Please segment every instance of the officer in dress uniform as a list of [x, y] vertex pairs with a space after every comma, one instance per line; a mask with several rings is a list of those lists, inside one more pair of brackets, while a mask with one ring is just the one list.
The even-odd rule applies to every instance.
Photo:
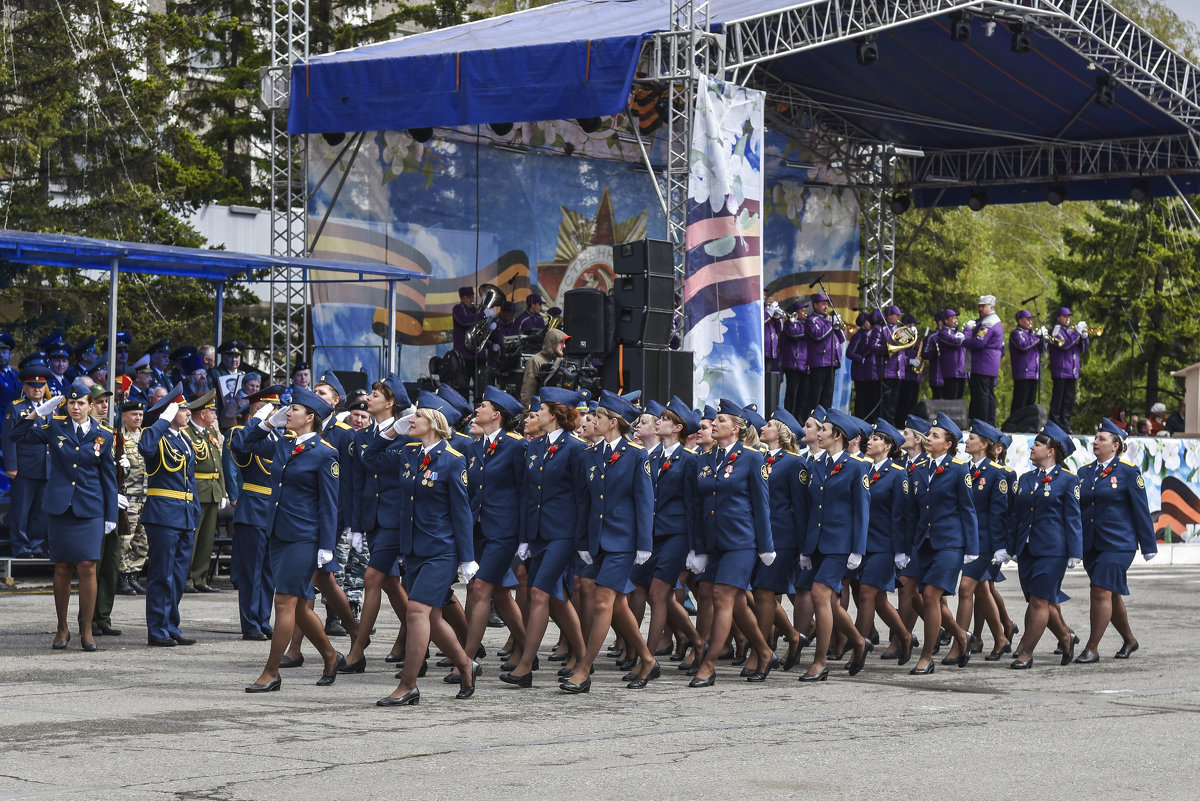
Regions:
[[189, 403], [188, 408], [192, 411], [191, 420], [183, 430], [189, 438], [196, 458], [195, 465], [196, 493], [200, 506], [200, 516], [195, 529], [194, 546], [191, 556], [188, 578], [183, 592], [215, 593], [220, 591], [208, 585], [208, 579], [219, 510], [227, 504], [222, 473], [222, 457], [223, 439], [215, 425], [217, 417], [215, 391], [210, 390]]
[[142, 403], [145, 410], [151, 406], [150, 396], [155, 386], [153, 368], [150, 367], [148, 356], [144, 355], [130, 368], [133, 372], [131, 383], [126, 394], [126, 399], [137, 402]]
[[68, 368], [65, 375], [70, 381], [91, 372], [92, 367], [100, 361], [100, 355], [96, 345], [96, 337], [94, 335], [88, 337], [74, 347], [73, 352], [75, 359], [75, 364]]
[[133, 595], [144, 594], [145, 590], [138, 582], [137, 576], [144, 566], [148, 552], [148, 544], [144, 525], [141, 520], [141, 513], [146, 501], [146, 480], [144, 459], [138, 450], [138, 444], [142, 431], [142, 422], [146, 407], [144, 403], [134, 400], [126, 400], [121, 406], [120, 430], [117, 444], [120, 485], [119, 504], [122, 508], [121, 533], [122, 545], [117, 594], [122, 595]]
[[[352, 620], [357, 621], [356, 606], [361, 604], [362, 577], [367, 563], [362, 552], [366, 545], [361, 537], [350, 543], [349, 511], [353, 503], [353, 485], [348, 476], [351, 461], [357, 458], [353, 452], [354, 430], [346, 421], [349, 415], [349, 408], [328, 417], [324, 424], [322, 436], [338, 450], [338, 460], [341, 473], [339, 483], [338, 539], [335, 554], [339, 569], [333, 573], [333, 579], [348, 608], [341, 610]], [[312, 390], [336, 411], [347, 394], [333, 370], [324, 372]], [[325, 631], [329, 636], [345, 636], [351, 632], [339, 621], [330, 602], [341, 605], [337, 590], [331, 593], [322, 592], [322, 600], [326, 607]], [[351, 598], [351, 591], [356, 591], [356, 596]]]
[[969, 416], [994, 426], [996, 419], [995, 387], [1004, 349], [1004, 326], [994, 311], [996, 299], [994, 295], [981, 295], [978, 300], [979, 319], [968, 321], [965, 327], [966, 338], [964, 344], [971, 355], [969, 381], [971, 390]]
[[71, 352], [70, 346], [59, 335], [54, 337], [54, 341], [47, 342], [47, 338], [40, 341], [39, 346], [45, 343], [46, 363], [50, 373], [47, 382], [47, 389], [48, 397], [66, 395], [72, 382], [66, 375], [68, 369]]
[[[125, 375], [128, 367], [128, 351], [132, 341], [132, 337], [129, 331], [118, 331], [116, 338], [116, 371], [118, 376]], [[106, 341], [106, 350], [110, 347]]]
[[5, 469], [11, 482], [9, 515], [7, 521], [12, 556], [20, 558], [43, 557], [47, 550], [47, 520], [44, 504], [48, 474], [48, 446], [37, 442], [16, 442], [11, 437], [13, 425], [44, 401], [49, 372], [45, 366], [35, 365], [22, 368], [19, 378], [22, 383], [22, 397], [12, 402], [6, 410], [2, 449]]
[[1121, 459], [1127, 433], [1107, 418], [1102, 418], [1100, 428], [1092, 444], [1096, 460], [1080, 468], [1080, 507], [1083, 530], [1083, 562], [1090, 579], [1090, 603], [1091, 635], [1076, 662], [1086, 664], [1099, 662], [1098, 645], [1110, 621], [1123, 637], [1122, 645], [1114, 658], [1126, 658], [1140, 647], [1131, 630], [1122, 596], [1129, 594], [1126, 573], [1138, 548], [1147, 562], [1157, 554], [1156, 539], [1141, 471], [1131, 462]]
[[193, 535], [200, 517], [200, 506], [197, 496], [195, 473], [196, 456], [190, 438], [183, 430], [190, 424], [191, 412], [185, 404], [181, 385], [176, 385], [146, 412], [145, 418], [151, 421], [150, 427], [144, 427], [138, 443], [139, 452], [145, 461], [147, 480], [147, 499], [142, 515], [149, 544], [146, 591], [146, 612], [148, 645], [160, 647], [195, 644], [195, 639], [183, 635], [180, 629], [179, 605], [187, 580], [193, 546]]
[[171, 348], [169, 339], [164, 338], [151, 345], [145, 353], [151, 371], [152, 387], [170, 388], [174, 386], [169, 377]]
[[1075, 446], [1069, 435], [1058, 425], [1047, 422], [1030, 448], [1030, 459], [1036, 468], [1022, 475], [1018, 483], [1006, 546], [995, 553], [994, 561], [1001, 564], [1012, 558], [1017, 558], [1020, 582], [1029, 605], [1025, 618], [1027, 627], [1010, 667], [1017, 670], [1030, 669], [1033, 663], [1033, 652], [1045, 628], [1049, 627], [1058, 638], [1062, 654], [1061, 665], [1067, 665], [1074, 657], [1074, 640], [1056, 605], [1067, 598], [1060, 591], [1066, 569], [1082, 563], [1083, 552], [1079, 478], [1062, 466]]
[[0, 331], [0, 409], [7, 410], [21, 394], [21, 383], [18, 371], [11, 366], [10, 362], [12, 350], [15, 346], [15, 342], [10, 333]]

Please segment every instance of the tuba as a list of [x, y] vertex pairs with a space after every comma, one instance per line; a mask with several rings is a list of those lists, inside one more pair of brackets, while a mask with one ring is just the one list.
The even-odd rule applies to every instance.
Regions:
[[[472, 353], [479, 353], [483, 348], [491, 333], [491, 318], [485, 318], [472, 325], [468, 331], [464, 340], [464, 347]], [[480, 289], [480, 299], [476, 308], [480, 311], [498, 306], [506, 300], [505, 294], [500, 288], [492, 284], [481, 284]]]

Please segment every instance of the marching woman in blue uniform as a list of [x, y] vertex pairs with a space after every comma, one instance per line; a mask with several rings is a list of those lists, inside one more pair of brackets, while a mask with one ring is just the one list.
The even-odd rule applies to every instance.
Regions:
[[944, 413], [939, 413], [925, 441], [929, 462], [913, 472], [915, 480], [909, 487], [915, 491], [916, 522], [906, 555], [916, 563], [920, 594], [915, 600], [923, 617], [925, 638], [919, 661], [909, 672], [916, 676], [934, 672], [933, 651], [938, 642], [940, 629], [944, 627], [958, 643], [960, 655], [957, 666], [965, 667], [971, 657], [966, 633], [950, 615], [943, 614], [942, 596], [955, 594], [962, 568], [978, 559], [978, 522], [971, 494], [971, 479], [966, 460], [953, 455], [962, 436], [961, 429]]
[[[772, 538], [777, 557], [770, 566], [760, 562], [755, 567], [750, 584], [753, 591], [754, 609], [760, 631], [769, 642], [776, 629], [788, 640], [789, 648], [781, 669], [790, 670], [798, 660], [802, 646], [808, 642], [796, 629], [783, 610], [778, 598], [784, 594], [794, 593], [794, 572], [808, 518], [807, 467], [799, 455], [796, 438], [803, 429], [791, 413], [779, 406], [774, 412], [770, 421], [764, 421], [760, 429], [760, 440], [767, 451], [765, 462], [767, 468]], [[746, 678], [753, 679], [770, 671], [767, 663], [773, 660], [773, 655], [761, 655], [756, 652], [747, 663], [750, 673]]]
[[1130, 594], [1125, 575], [1138, 549], [1147, 562], [1157, 554], [1155, 533], [1149, 510], [1143, 478], [1135, 465], [1120, 458], [1125, 446], [1126, 433], [1107, 418], [1102, 418], [1100, 429], [1093, 442], [1095, 461], [1079, 469], [1080, 508], [1082, 523], [1083, 564], [1090, 578], [1090, 615], [1091, 633], [1082, 653], [1075, 659], [1077, 663], [1087, 664], [1099, 662], [1098, 646], [1110, 621], [1124, 640], [1114, 658], [1128, 658], [1139, 646], [1130, 626], [1122, 596]]
[[[706, 404], [699, 413], [699, 428], [696, 440], [697, 456], [695, 468], [697, 472], [692, 476], [699, 502], [690, 509], [692, 517], [692, 528], [689, 533], [688, 553], [685, 557], [685, 569], [692, 574], [691, 586], [695, 594], [696, 616], [696, 627], [699, 637], [707, 643], [711, 628], [713, 613], [713, 590], [712, 575], [704, 569], [695, 569], [695, 543], [702, 541], [700, 512], [704, 499], [699, 495], [698, 478], [706, 460], [717, 447], [711, 432], [717, 415], [716, 408]], [[696, 673], [703, 655], [703, 648], [693, 650], [689, 658], [681, 661], [677, 668], [693, 677]]]
[[581, 498], [586, 491], [582, 459], [588, 443], [571, 433], [578, 425], [580, 393], [558, 387], [544, 387], [536, 415], [540, 435], [527, 444], [522, 492], [523, 499], [518, 556], [527, 561], [530, 606], [526, 624], [526, 649], [513, 670], [500, 676], [501, 681], [520, 687], [531, 688], [533, 665], [548, 623], [551, 605], [574, 659], [582, 659], [586, 650], [578, 615], [574, 607], [564, 596], [563, 586], [566, 569], [576, 557], [576, 539], [584, 529], [585, 519], [580, 513]]
[[[231, 577], [238, 593], [239, 615], [243, 639], [263, 641], [270, 638], [273, 630], [270, 624], [273, 592], [269, 568], [266, 558], [268, 532], [274, 508], [274, 498], [278, 491], [281, 465], [256, 455], [243, 445], [248, 431], [244, 423], [230, 429], [230, 453], [241, 474], [241, 484], [234, 513], [231, 564]], [[265, 404], [278, 402], [283, 385], [276, 385], [248, 396], [244, 405], [235, 415], [240, 419], [247, 418]]]
[[864, 637], [868, 637], [877, 613], [892, 632], [892, 642], [896, 644], [898, 665], [905, 665], [911, 656], [913, 638], [910, 631], [888, 599], [888, 593], [895, 589], [897, 564], [902, 563], [905, 555], [910, 519], [908, 471], [896, 459], [903, 455], [898, 446], [904, 442], [904, 435], [881, 416], [866, 442], [866, 456], [870, 461], [869, 482], [870, 506], [866, 549], [858, 573], [860, 592], [856, 627]]
[[[474, 681], [482, 669], [467, 656], [450, 625], [442, 618], [442, 609], [459, 572], [468, 584], [479, 568], [473, 557], [472, 516], [468, 494], [467, 458], [448, 444], [453, 434], [446, 417], [451, 404], [429, 392], [421, 392], [408, 434], [416, 441], [407, 443], [400, 453], [401, 480], [410, 496], [412, 518], [400, 522], [399, 550], [405, 566], [405, 583], [408, 595], [406, 615], [406, 660], [397, 689], [375, 703], [379, 706], [418, 705], [421, 695], [416, 683], [424, 663], [416, 656], [424, 653], [432, 639], [458, 669], [461, 686], [456, 697], [465, 700], [474, 694]], [[383, 451], [385, 441], [395, 435], [394, 428], [370, 446], [369, 452]]]
[[468, 455], [468, 473], [475, 486], [472, 501], [475, 532], [474, 550], [479, 569], [467, 587], [467, 606], [468, 632], [464, 650], [468, 654], [477, 654], [487, 625], [493, 600], [497, 613], [508, 628], [512, 639], [511, 658], [518, 663], [524, 649], [525, 629], [520, 610], [508, 590], [517, 584], [511, 565], [518, 546], [526, 441], [511, 430], [523, 407], [515, 397], [493, 386], [488, 386], [475, 410], [471, 431], [479, 435], [479, 439], [473, 442]]
[[828, 410], [819, 432], [818, 445], [825, 453], [824, 459], [815, 464], [808, 478], [809, 500], [809, 516], [799, 561], [801, 569], [813, 569], [812, 599], [816, 621], [816, 648], [812, 665], [798, 680], [806, 682], [823, 681], [828, 678], [827, 655], [835, 629], [844, 635], [853, 646], [853, 659], [846, 665], [850, 675], [856, 675], [865, 665], [867, 641], [854, 627], [854, 622], [840, 603], [843, 574], [858, 569], [866, 550], [869, 519], [870, 493], [867, 461], [847, 452], [846, 447], [858, 429], [851, 416], [839, 410]]
[[[897, 610], [906, 628], [912, 633], [919, 615], [919, 564], [911, 557], [910, 544], [919, 515], [916, 480], [922, 476], [928, 461], [928, 456], [925, 451], [925, 444], [932, 427], [929, 421], [910, 414], [906, 420], [902, 447], [903, 457], [900, 462], [906, 473], [909, 486], [907, 501], [907, 517], [904, 534], [904, 553], [896, 553]], [[885, 660], [897, 660], [899, 655], [899, 642], [893, 642], [880, 657]], [[914, 648], [919, 646], [919, 638], [913, 636]]]
[[1075, 446], [1069, 435], [1054, 423], [1047, 423], [1031, 445], [1030, 458], [1036, 468], [1020, 476], [1015, 494], [1007, 545], [995, 553], [994, 561], [1001, 564], [1012, 558], [1017, 559], [1020, 582], [1028, 603], [1025, 619], [1026, 629], [1010, 667], [1018, 670], [1029, 669], [1033, 663], [1033, 652], [1044, 630], [1049, 626], [1058, 639], [1062, 650], [1061, 665], [1067, 665], [1074, 657], [1074, 645], [1070, 630], [1053, 608], [1061, 598], [1061, 584], [1067, 568], [1082, 563], [1083, 553], [1079, 478], [1061, 466]]
[[634, 566], [648, 562], [653, 544], [654, 494], [650, 462], [644, 447], [629, 440], [632, 424], [641, 417], [641, 412], [624, 398], [605, 390], [600, 395], [596, 412], [596, 430], [602, 440], [585, 450], [579, 466], [586, 484], [580, 500], [582, 526], [576, 541], [578, 556], [594, 573], [595, 586], [592, 597], [591, 622], [584, 657], [575, 660], [572, 674], [562, 677], [559, 688], [572, 695], [590, 691], [592, 670], [611, 626], [623, 642], [626, 656], [638, 656], [640, 670], [629, 678], [629, 689], [639, 689], [662, 672], [642, 637], [636, 621], [628, 606], [616, 610], [618, 597], [625, 593]]
[[182, 430], [190, 424], [191, 410], [186, 406], [181, 384], [177, 384], [146, 411], [138, 449], [145, 462], [147, 497], [140, 519], [146, 530], [149, 549], [146, 566], [146, 612], [148, 645], [158, 647], [195, 644], [195, 639], [184, 635], [180, 629], [179, 605], [187, 579], [193, 547], [193, 537], [200, 513], [200, 504], [196, 495], [195, 470], [196, 456], [190, 440]]
[[113, 432], [91, 418], [92, 404], [90, 388], [77, 379], [69, 388], [65, 397], [66, 415], [38, 418], [52, 412], [63, 398], [54, 398], [14, 421], [11, 437], [14, 442], [50, 445], [48, 489], [45, 499], [45, 509], [49, 517], [49, 559], [55, 563], [53, 588], [57, 618], [57, 632], [51, 647], [65, 649], [70, 636], [67, 618], [73, 572], [78, 572], [80, 637], [83, 651], [96, 651], [91, 622], [95, 609], [97, 590], [96, 562], [100, 559], [102, 538], [115, 529], [118, 514]]
[[[983, 554], [991, 554], [1005, 545], [1007, 538], [1009, 487], [1007, 474], [1003, 466], [989, 459], [990, 447], [999, 440], [1000, 432], [985, 421], [974, 419], [964, 447], [970, 460], [971, 495], [976, 510], [979, 546]], [[964, 566], [959, 585], [959, 599], [956, 623], [965, 630], [971, 630], [977, 607], [991, 629], [995, 645], [990, 661], [997, 661], [1002, 655], [1011, 651], [989, 584], [999, 572], [999, 566], [988, 559], [979, 559]], [[943, 660], [943, 664], [955, 664], [961, 655], [956, 643]], [[977, 638], [972, 634], [968, 639], [969, 647], [975, 652]]]
[[[290, 406], [276, 410], [268, 404], [258, 411], [242, 441], [243, 448], [279, 466], [280, 484], [269, 526], [267, 555], [274, 587], [275, 622], [268, 659], [259, 678], [244, 689], [249, 693], [269, 692], [281, 689], [280, 662], [297, 625], [317, 648], [325, 662], [318, 686], [333, 685], [339, 668], [345, 664], [344, 657], [334, 649], [324, 631], [322, 621], [306, 602], [314, 597], [313, 572], [335, 561], [333, 552], [337, 538], [339, 464], [336, 449], [320, 437], [321, 421], [332, 413], [332, 407], [309, 389], [293, 386]], [[276, 429], [284, 426], [295, 438], [281, 436]]]
[[646, 562], [647, 590], [650, 608], [647, 644], [657, 644], [669, 628], [683, 635], [697, 654], [703, 649], [703, 640], [675, 595], [675, 587], [684, 568], [695, 524], [695, 512], [699, 502], [696, 488], [697, 454], [683, 442], [700, 428], [700, 416], [677, 397], [673, 397], [660, 415], [655, 430], [660, 442], [651, 454], [651, 475], [654, 485], [654, 528], [651, 558]]
[[707, 572], [713, 583], [713, 615], [708, 648], [689, 687], [710, 687], [715, 683], [715, 665], [735, 621], [765, 665], [750, 678], [763, 681], [776, 662], [747, 602], [745, 593], [757, 561], [769, 567], [776, 559], [772, 535], [767, 471], [764, 455], [756, 449], [745, 445], [741, 438], [749, 429], [744, 409], [728, 399], [721, 399], [713, 425], [714, 449], [699, 460], [698, 490], [703, 504], [699, 510], [701, 518], [693, 542], [690, 569], [697, 573]]

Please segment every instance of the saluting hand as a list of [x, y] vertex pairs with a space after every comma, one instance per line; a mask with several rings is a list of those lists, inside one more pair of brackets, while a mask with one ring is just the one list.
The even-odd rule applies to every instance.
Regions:
[[273, 427], [277, 428], [286, 426], [288, 410], [286, 407], [282, 407], [275, 411], [274, 411], [268, 419], [268, 424]]

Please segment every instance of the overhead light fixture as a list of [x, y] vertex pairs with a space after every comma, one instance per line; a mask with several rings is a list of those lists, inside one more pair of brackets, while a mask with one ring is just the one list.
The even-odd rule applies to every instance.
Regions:
[[898, 146], [894, 146], [892, 150], [893, 154], [898, 156], [914, 158], [924, 158], [926, 154], [921, 148], [910, 148]]
[[597, 117], [588, 117], [575, 120], [583, 132], [589, 134], [593, 133], [599, 129], [601, 125], [601, 118]]
[[1067, 189], [1063, 184], [1052, 184], [1048, 190], [1046, 199], [1049, 204], [1053, 206], [1058, 206], [1066, 199], [1068, 194]]
[[1115, 97], [1116, 81], [1109, 73], [1101, 72], [1097, 74], [1096, 80], [1095, 99], [1096, 104], [1105, 109], [1111, 109], [1115, 102]]
[[981, 211], [988, 203], [988, 195], [986, 190], [978, 189], [970, 193], [967, 204], [970, 209], [975, 212]]
[[856, 59], [858, 63], [863, 66], [871, 66], [878, 62], [879, 56], [875, 35], [872, 34], [855, 40], [856, 44]]
[[501, 123], [489, 123], [487, 127], [497, 136], [504, 136], [511, 132], [513, 128], [513, 123], [509, 122], [503, 122]]
[[1143, 178], [1132, 181], [1130, 193], [1130, 198], [1136, 202], [1143, 202], [1149, 198], [1150, 194], [1150, 185], [1148, 179]]
[[328, 132], [321, 134], [322, 139], [329, 145], [335, 147], [345, 140], [345, 132]]
[[983, 28], [985, 36], [990, 38], [994, 35], [996, 28], [996, 21], [988, 19], [983, 24]]
[[811, 170], [815, 170], [815, 163], [788, 159], [781, 159], [780, 166], [790, 169]]
[[1012, 38], [1010, 48], [1013, 53], [1028, 53], [1031, 49], [1031, 40], [1025, 23], [1021, 22], [1015, 22], [1011, 24]]
[[900, 215], [907, 211], [911, 206], [911, 195], [907, 194], [894, 195], [889, 204], [890, 211], [895, 215]]
[[433, 127], [409, 128], [408, 133], [413, 140], [419, 143], [424, 143], [430, 140], [433, 135]]
[[962, 12], [954, 12], [950, 14], [950, 40], [957, 42], [964, 42], [969, 41], [971, 34], [971, 25], [970, 18]]

